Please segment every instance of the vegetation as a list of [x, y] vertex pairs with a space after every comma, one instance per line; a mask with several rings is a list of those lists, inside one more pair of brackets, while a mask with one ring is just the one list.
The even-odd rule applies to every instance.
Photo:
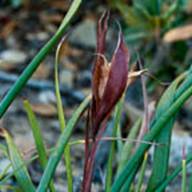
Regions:
[[[44, 144], [41, 129], [28, 101], [24, 101], [24, 105], [33, 134], [37, 151], [37, 155], [28, 162], [24, 160], [19, 150], [14, 143], [11, 136], [5, 129], [1, 128], [0, 134], [5, 140], [7, 144], [0, 144], [0, 149], [10, 160], [11, 164], [0, 175], [0, 188], [12, 187], [7, 184], [7, 179], [14, 175], [18, 184], [18, 191], [32, 191], [44, 192], [48, 189], [53, 192], [55, 191], [54, 180], [54, 175], [57, 167], [63, 156], [66, 168], [68, 191], [73, 192], [73, 171], [71, 163], [71, 154], [70, 150], [73, 144], [70, 140], [76, 125], [84, 112], [88, 111], [84, 142], [85, 144], [85, 155], [84, 176], [82, 184], [82, 191], [87, 192], [91, 191], [91, 185], [94, 168], [94, 161], [99, 142], [104, 139], [103, 134], [108, 126], [107, 122], [111, 116], [113, 119], [113, 129], [112, 138], [108, 138], [111, 142], [110, 150], [107, 163], [105, 185], [104, 187], [106, 192], [142, 191], [144, 182], [146, 191], [164, 191], [171, 181], [175, 178], [182, 172], [182, 180], [181, 187], [183, 192], [187, 191], [187, 166], [192, 160], [192, 153], [185, 154], [185, 149], [180, 163], [170, 174], [169, 167], [169, 163], [172, 131], [178, 113], [184, 104], [192, 95], [192, 67], [187, 61], [182, 73], [172, 82], [162, 95], [151, 119], [149, 116], [147, 98], [144, 96], [144, 101], [145, 107], [143, 119], [139, 118], [130, 130], [126, 138], [118, 137], [122, 135], [121, 130], [121, 124], [122, 110], [125, 96], [130, 84], [134, 83], [136, 77], [141, 77], [143, 92], [146, 96], [146, 85], [144, 77], [147, 71], [141, 67], [141, 59], [130, 55], [126, 42], [130, 47], [134, 44], [140, 54], [150, 65], [154, 60], [153, 55], [150, 53], [155, 46], [157, 50], [167, 42], [166, 34], [174, 27], [187, 22], [182, 16], [183, 11], [186, 7], [187, 1], [176, 0], [171, 5], [170, 1], [152, 0], [143, 1], [137, 0], [130, 6], [124, 4], [123, 1], [108, 1], [111, 7], [120, 11], [129, 28], [124, 27], [123, 31], [119, 31], [117, 45], [110, 63], [105, 57], [105, 50], [106, 44], [105, 40], [108, 27], [109, 12], [103, 13], [98, 22], [97, 33], [97, 49], [96, 60], [94, 66], [92, 80], [92, 91], [76, 109], [70, 119], [66, 122], [63, 107], [59, 90], [58, 69], [61, 48], [65, 38], [66, 29], [81, 3], [81, 0], [74, 0], [58, 30], [46, 45], [41, 49], [8, 92], [2, 100], [0, 104], [0, 117], [2, 117], [17, 95], [21, 92], [25, 85], [42, 61], [54, 46], [59, 43], [56, 51], [55, 64], [55, 92], [57, 100], [58, 118], [60, 124], [61, 132], [55, 148], [49, 150]], [[43, 170], [43, 174], [38, 186], [34, 185], [28, 171], [28, 166], [34, 159], [38, 159], [39, 163]], [[154, 146], [153, 159], [151, 167], [151, 174], [147, 182], [144, 179], [148, 159], [149, 149]], [[130, 67], [130, 58], [137, 62], [138, 71]], [[175, 57], [170, 56], [171, 63], [173, 66], [176, 61]], [[169, 54], [176, 49], [174, 45], [167, 54]], [[141, 128], [143, 132], [139, 140], [137, 140]], [[113, 166], [115, 158], [117, 161], [115, 171]], [[12, 167], [12, 172], [7, 174], [9, 167]], [[180, 73], [183, 70], [179, 69], [176, 74]], [[158, 75], [162, 69], [155, 74], [160, 78]], [[167, 58], [165, 55], [161, 62]], [[121, 144], [121, 148], [115, 147]], [[80, 140], [75, 143], [82, 143]], [[136, 141], [136, 145], [132, 144]]]

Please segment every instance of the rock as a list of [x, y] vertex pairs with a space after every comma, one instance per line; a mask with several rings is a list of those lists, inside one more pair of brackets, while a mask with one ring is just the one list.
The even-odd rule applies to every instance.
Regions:
[[20, 45], [20, 44], [16, 38], [13, 34], [11, 34], [7, 36], [6, 39], [6, 46], [13, 50], [15, 50], [19, 49]]
[[78, 86], [86, 88], [84, 87], [91, 87], [91, 82], [92, 76], [91, 71], [87, 70], [83, 70], [85, 71], [80, 72], [77, 76], [76, 82]]
[[53, 117], [57, 115], [57, 109], [54, 105], [50, 104], [42, 104], [38, 103], [40, 104], [31, 104], [31, 105], [33, 112], [34, 112], [39, 115], [46, 117]]
[[13, 50], [9, 49], [11, 50], [6, 50], [1, 53], [0, 56], [0, 63], [7, 63], [11, 65], [11, 64], [15, 65], [16, 64], [24, 63], [27, 58], [27, 55], [23, 52], [19, 50]]
[[14, 134], [14, 142], [18, 148], [20, 152], [23, 156], [24, 160], [26, 160], [30, 158], [31, 158], [32, 154], [31, 152], [35, 152], [34, 151], [35, 146], [33, 137], [32, 132], [29, 132], [25, 134], [20, 135], [22, 134]]
[[72, 72], [69, 70], [65, 70], [61, 71], [61, 72], [59, 76], [59, 77], [61, 84], [66, 86], [67, 87], [72, 87], [73, 85], [73, 81], [74, 77], [73, 72]]
[[68, 57], [64, 56], [63, 57], [61, 60], [61, 63], [65, 69], [72, 71], [74, 71], [74, 72], [78, 70], [77, 64], [72, 62], [71, 60], [70, 62], [70, 59]]
[[45, 64], [45, 62], [42, 62], [38, 68], [37, 69], [32, 76], [32, 78], [37, 79], [48, 79], [48, 77], [50, 73], [50, 69], [49, 65]]
[[52, 91], [47, 90], [47, 91], [40, 92], [39, 96], [38, 97], [39, 102], [42, 103], [48, 104], [51, 103], [56, 103], [56, 97], [54, 92]]
[[96, 44], [96, 25], [94, 21], [90, 19], [86, 19], [78, 25], [77, 26], [72, 32], [70, 36], [69, 37], [69, 42], [76, 45], [82, 45], [86, 47], [88, 47], [95, 48]]
[[40, 41], [45, 41], [49, 38], [49, 34], [45, 32], [39, 32], [37, 33], [31, 33], [27, 34], [27, 39], [31, 41], [37, 40]]
[[140, 79], [137, 79], [135, 82], [128, 87], [126, 97], [126, 101], [136, 107], [140, 109], [143, 109], [143, 100], [142, 89]]

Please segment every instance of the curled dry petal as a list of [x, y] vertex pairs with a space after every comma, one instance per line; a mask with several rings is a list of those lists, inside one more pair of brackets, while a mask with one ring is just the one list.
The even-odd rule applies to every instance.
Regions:
[[95, 104], [97, 106], [97, 110], [95, 116], [92, 118], [96, 119], [94, 121], [94, 131], [97, 132], [99, 128], [100, 123], [108, 116], [113, 108], [121, 97], [126, 88], [127, 83], [128, 71], [129, 53], [123, 38], [122, 34], [120, 32], [119, 36], [118, 43], [111, 62], [110, 68], [107, 79], [106, 85], [104, 89], [103, 95], [99, 102]]
[[[99, 85], [101, 85], [102, 78], [100, 77], [104, 75], [104, 70], [102, 70], [106, 65], [106, 61], [104, 57], [105, 47], [106, 35], [108, 27], [109, 12], [105, 12], [101, 17], [99, 20], [97, 28], [97, 55], [95, 64], [93, 70], [93, 87], [92, 85], [93, 93], [93, 97], [95, 101], [95, 103], [98, 103], [100, 101], [99, 92]], [[97, 107], [98, 106], [93, 107], [96, 109]]]

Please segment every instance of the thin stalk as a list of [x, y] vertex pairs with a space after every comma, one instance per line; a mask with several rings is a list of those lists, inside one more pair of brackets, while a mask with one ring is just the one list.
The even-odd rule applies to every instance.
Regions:
[[186, 192], [186, 161], [184, 158], [182, 161], [182, 185], [181, 189], [183, 189], [180, 191], [185, 192]]
[[[32, 110], [30, 103], [26, 100], [24, 102], [24, 107], [26, 111], [30, 125], [32, 129], [33, 136], [35, 143], [36, 149], [39, 157], [39, 161], [42, 168], [44, 169], [46, 167], [47, 161], [47, 157], [46, 146], [44, 145], [42, 133], [38, 122], [35, 115]], [[50, 188], [49, 186], [51, 192], [55, 192], [55, 189], [53, 180], [51, 180], [50, 184]]]
[[141, 171], [139, 176], [138, 183], [136, 188], [136, 192], [141, 192], [141, 189], [143, 181], [146, 168], [148, 156], [148, 152], [146, 152], [144, 156], [144, 159], [142, 164]]
[[134, 124], [131, 128], [130, 131], [130, 132], [127, 137], [120, 154], [118, 167], [117, 171], [117, 175], [122, 171], [127, 162], [131, 156], [132, 151], [133, 147], [138, 144], [132, 142], [129, 142], [133, 140], [138, 141], [138, 143], [142, 142], [142, 140], [139, 140], [135, 139], [138, 133], [139, 129], [141, 125], [141, 121], [142, 121], [140, 117]]
[[187, 185], [186, 180], [187, 169], [186, 166], [186, 158], [185, 149], [185, 145], [183, 146], [182, 155], [182, 179], [181, 192], [186, 192], [187, 191], [186, 188], [186, 183]]
[[[162, 192], [168, 185], [168, 184], [174, 180], [182, 170], [182, 162], [180, 165], [176, 167], [176, 168], [171, 175], [167, 176], [166, 180], [159, 186], [154, 190], [157, 192]], [[188, 154], [190, 155], [187, 155], [186, 160], [186, 165], [187, 165], [192, 162], [192, 154]]]
[[[55, 92], [57, 100], [57, 107], [59, 122], [62, 133], [63, 132], [65, 128], [65, 117], [64, 112], [63, 105], [60, 92], [59, 85], [58, 68], [60, 53], [63, 43], [65, 39], [65, 36], [60, 42], [58, 46], [56, 51], [55, 62]], [[68, 192], [72, 192], [73, 190], [73, 181], [72, 170], [71, 161], [70, 146], [68, 143], [64, 151], [64, 157], [66, 169], [67, 179]]]
[[[121, 190], [118, 191], [122, 192], [126, 192], [130, 191], [131, 187], [133, 190], [134, 191], [135, 191], [135, 187], [133, 181], [133, 180], [135, 176], [133, 171], [132, 173], [130, 173], [128, 180], [130, 182], [126, 182], [122, 187]], [[135, 169], [138, 169], [139, 168], [139, 164], [137, 164], [136, 166], [135, 164]]]
[[[105, 190], [106, 192], [110, 192], [111, 191], [111, 187], [113, 172], [113, 166], [112, 168], [114, 156], [115, 150], [115, 143], [118, 141], [112, 141], [109, 155], [107, 166], [106, 184]], [[122, 99], [121, 99], [116, 107], [115, 113], [114, 116], [114, 123], [112, 136], [114, 136], [112, 137], [116, 136], [117, 129], [119, 125], [121, 116], [122, 108], [124, 97], [124, 95]]]

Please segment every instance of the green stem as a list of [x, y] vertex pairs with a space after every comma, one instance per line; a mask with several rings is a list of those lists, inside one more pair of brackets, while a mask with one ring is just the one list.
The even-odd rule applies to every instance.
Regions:
[[136, 188], [136, 192], [141, 192], [141, 189], [143, 181], [146, 168], [148, 156], [148, 155], [147, 151], [144, 156], [144, 159], [142, 164], [141, 171], [139, 176], [138, 183]]
[[184, 158], [182, 161], [182, 190], [180, 191], [185, 192], [186, 192], [186, 161]]
[[[112, 141], [110, 151], [108, 160], [107, 165], [107, 169], [106, 182], [106, 186], [105, 190], [106, 192], [110, 192], [111, 190], [111, 185], [112, 181], [113, 171], [112, 172], [113, 168], [112, 165], [113, 165], [115, 149], [115, 145], [116, 141]], [[115, 137], [117, 133], [117, 129], [119, 125], [121, 117], [122, 108], [124, 99], [124, 95], [117, 105], [116, 108], [114, 116], [114, 123], [112, 137]]]
[[[55, 92], [57, 100], [57, 107], [58, 115], [61, 131], [63, 132], [66, 126], [65, 123], [65, 118], [63, 106], [62, 100], [59, 87], [58, 67], [60, 54], [63, 43], [65, 39], [65, 36], [60, 42], [58, 46], [56, 51], [55, 62]], [[68, 143], [64, 151], [64, 158], [66, 170], [68, 190], [68, 192], [72, 192], [73, 190], [73, 183], [72, 168], [71, 161], [70, 146]]]

